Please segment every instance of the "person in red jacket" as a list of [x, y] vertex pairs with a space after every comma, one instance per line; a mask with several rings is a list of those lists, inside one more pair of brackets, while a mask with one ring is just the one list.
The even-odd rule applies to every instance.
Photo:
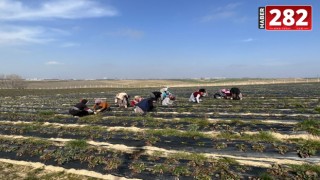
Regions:
[[130, 100], [130, 105], [133, 107], [135, 107], [138, 102], [139, 104], [140, 100], [141, 102], [143, 98], [140, 96], [134, 96], [134, 98], [131, 102]]
[[199, 90], [191, 94], [190, 98], [189, 99], [190, 102], [200, 103], [201, 100], [202, 102], [201, 98], [206, 95], [206, 90], [204, 89], [199, 89]]

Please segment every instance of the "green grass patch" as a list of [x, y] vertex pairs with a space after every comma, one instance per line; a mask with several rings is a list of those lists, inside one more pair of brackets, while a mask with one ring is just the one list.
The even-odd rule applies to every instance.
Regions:
[[177, 121], [181, 122], [185, 122], [198, 125], [200, 128], [206, 127], [210, 125], [211, 124], [212, 124], [210, 121], [204, 118], [184, 118], [180, 120]]
[[38, 111], [38, 114], [42, 116], [51, 116], [55, 114], [55, 112], [53, 111], [48, 110], [44, 111]]
[[233, 139], [236, 140], [242, 140], [254, 142], [260, 142], [258, 141], [269, 142], [276, 142], [280, 141], [280, 140], [273, 136], [270, 132], [264, 131], [260, 131], [259, 133], [255, 134], [241, 134], [241, 135], [236, 133], [228, 132], [221, 132], [217, 137], [219, 138], [231, 140]]
[[240, 135], [235, 133], [229, 132], [225, 131], [227, 132], [222, 132], [218, 135], [217, 136], [218, 138], [230, 140], [233, 139], [240, 139]]
[[90, 145], [84, 140], [74, 140], [67, 142], [66, 145], [67, 148], [76, 149], [85, 149]]
[[298, 145], [300, 150], [307, 152], [311, 155], [315, 155], [320, 149], [320, 142], [318, 141], [309, 140], [305, 140], [300, 138], [301, 139], [290, 139], [288, 140]]
[[146, 133], [149, 134], [163, 136], [173, 136], [182, 137], [199, 138], [210, 138], [210, 135], [207, 135], [200, 132], [194, 131], [179, 131], [174, 129], [166, 128], [168, 129], [156, 130], [146, 130]]
[[289, 139], [289, 141], [291, 141], [297, 144], [302, 145], [306, 145], [314, 147], [320, 150], [320, 141], [308, 140], [303, 139], [299, 138], [300, 139]]
[[79, 118], [79, 122], [84, 123], [95, 123], [102, 122], [103, 120], [101, 115], [99, 114], [96, 115], [86, 116]]
[[241, 138], [241, 139], [255, 142], [261, 141], [268, 142], [276, 142], [280, 141], [280, 140], [273, 136], [270, 132], [266, 131], [260, 131], [259, 133], [250, 135], [246, 134], [244, 134]]
[[29, 139], [20, 139], [25, 142], [34, 144], [35, 145], [41, 145], [48, 146], [52, 144], [53, 143], [49, 142], [45, 139], [31, 138], [27, 138]]
[[232, 121], [231, 119], [230, 124], [242, 125], [246, 123], [245, 122], [237, 119], [233, 120]]
[[312, 173], [312, 172], [316, 173], [319, 178], [320, 176], [320, 166], [318, 165], [307, 164], [304, 164], [300, 165], [289, 165], [292, 169], [292, 170], [298, 174], [301, 174], [308, 178], [309, 178], [311, 177], [307, 177], [309, 176], [314, 173]]
[[274, 180], [275, 178], [271, 175], [267, 173], [263, 172], [265, 173], [260, 174], [259, 178], [262, 180]]
[[178, 153], [170, 154], [169, 153], [168, 158], [182, 159], [191, 160], [197, 162], [201, 162], [208, 161], [208, 158], [201, 154], [197, 153], [190, 153], [180, 152], [182, 153]]
[[297, 108], [305, 108], [305, 105], [301, 103], [294, 103], [294, 106]]
[[225, 163], [231, 165], [239, 165], [239, 162], [232, 158], [227, 157], [223, 157], [219, 159], [218, 162]]
[[297, 129], [300, 130], [304, 130], [312, 134], [312, 135], [316, 135], [319, 136], [320, 134], [320, 121], [318, 120], [304, 120], [303, 122], [299, 122], [296, 126]]

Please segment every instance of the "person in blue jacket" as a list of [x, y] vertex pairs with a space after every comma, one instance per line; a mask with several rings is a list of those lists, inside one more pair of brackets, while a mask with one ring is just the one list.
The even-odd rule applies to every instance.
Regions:
[[153, 105], [153, 101], [156, 99], [152, 98], [146, 98], [148, 99], [143, 99], [143, 100], [136, 104], [136, 106], [134, 110], [135, 113], [145, 114], [145, 113], [153, 110], [154, 106]]

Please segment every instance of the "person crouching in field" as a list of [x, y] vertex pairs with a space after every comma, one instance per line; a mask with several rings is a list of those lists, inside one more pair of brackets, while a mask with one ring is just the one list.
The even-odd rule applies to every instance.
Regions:
[[176, 99], [174, 95], [170, 94], [170, 95], [165, 97], [162, 101], [162, 105], [164, 106], [173, 105], [173, 104], [175, 100]]
[[88, 103], [88, 100], [84, 99], [83, 99], [73, 107], [70, 110], [69, 108], [69, 113], [74, 116], [78, 116], [81, 117], [89, 115], [92, 115], [94, 112], [90, 109], [88, 108], [86, 104]]
[[127, 108], [129, 104], [129, 95], [127, 93], [123, 92], [119, 93], [118, 93], [115, 98], [115, 103], [120, 107], [122, 107]]
[[155, 91], [150, 94], [150, 98], [154, 99], [154, 101], [159, 102], [161, 99], [161, 95], [163, 94], [159, 91]]
[[166, 97], [172, 94], [169, 90], [169, 87], [164, 88], [160, 89], [161, 97], [162, 102]]
[[222, 99], [222, 98], [226, 99], [230, 99], [231, 98], [231, 94], [229, 89], [220, 89], [219, 91], [214, 94], [214, 98], [217, 99]]
[[197, 91], [192, 93], [189, 99], [189, 102], [199, 103], [201, 103], [199, 102], [203, 100], [201, 98], [206, 95], [206, 90], [204, 89], [200, 89]]
[[148, 99], [144, 99], [140, 101], [140, 102], [136, 104], [136, 106], [134, 110], [134, 112], [140, 114], [144, 114], [153, 110], [154, 109], [153, 102], [156, 99], [150, 98], [146, 98]]
[[236, 100], [242, 100], [242, 94], [239, 88], [235, 87], [234, 87], [230, 89], [231, 99]]
[[93, 106], [93, 110], [95, 114], [107, 111], [111, 111], [110, 105], [105, 101], [104, 101], [100, 99], [95, 99], [95, 105]]
[[140, 96], [134, 96], [134, 98], [131, 102], [130, 100], [130, 105], [133, 107], [135, 107], [137, 103], [139, 103], [143, 98]]

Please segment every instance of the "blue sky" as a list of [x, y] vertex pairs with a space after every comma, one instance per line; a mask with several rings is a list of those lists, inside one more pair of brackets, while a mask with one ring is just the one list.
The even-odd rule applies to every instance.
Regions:
[[[63, 79], [74, 78], [177, 78], [222, 77], [315, 77], [319, 75], [320, 37], [320, 14], [319, 1], [313, 0], [295, 0], [287, 1], [271, 0], [267, 1], [259, 0], [226, 0], [222, 1], [212, 0], [58, 0], [0, 0], [0, 74], [18, 74], [26, 78], [59, 78]], [[268, 5], [313, 5], [313, 31], [267, 31], [258, 29], [257, 15], [258, 7]]]

